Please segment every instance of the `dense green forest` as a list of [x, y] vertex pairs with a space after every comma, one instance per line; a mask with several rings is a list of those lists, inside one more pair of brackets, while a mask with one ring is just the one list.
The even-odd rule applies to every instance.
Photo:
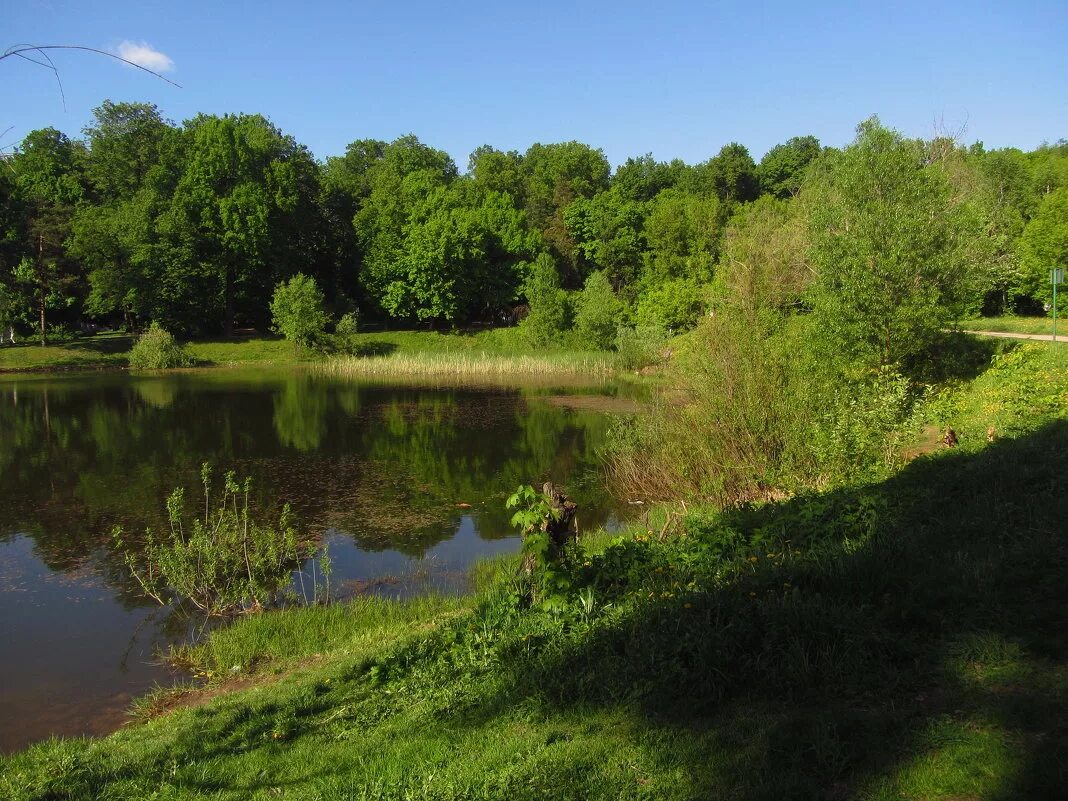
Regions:
[[[237, 325], [267, 329], [275, 285], [299, 273], [315, 278], [335, 319], [353, 311], [364, 321], [400, 326], [509, 323], [522, 318], [532, 344], [570, 338], [603, 347], [615, 345], [619, 324], [668, 332], [688, 329], [731, 293], [723, 266], [763, 248], [762, 260], [795, 262], [781, 274], [805, 291], [780, 290], [806, 309], [817, 309], [846, 291], [874, 308], [909, 304], [886, 288], [894, 282], [858, 250], [889, 236], [918, 255], [905, 268], [922, 276], [921, 296], [904, 316], [937, 327], [958, 314], [1040, 311], [1048, 301], [1048, 268], [1068, 261], [1068, 143], [1047, 144], [1031, 152], [960, 145], [948, 139], [908, 140], [872, 119], [859, 126], [857, 141], [844, 149], [825, 148], [812, 136], [793, 137], [755, 161], [745, 146], [733, 142], [699, 165], [635, 156], [613, 170], [601, 150], [583, 143], [534, 144], [524, 153], [479, 147], [462, 174], [449, 155], [408, 135], [394, 141], [356, 140], [340, 155], [318, 163], [308, 150], [260, 115], [199, 116], [176, 126], [150, 104], [104, 102], [79, 141], [51, 128], [32, 132], [0, 165], [0, 327], [19, 336], [62, 339], [90, 324], [142, 329], [152, 320], [185, 336], [228, 333]], [[903, 183], [877, 173], [866, 186], [851, 180], [850, 152], [899, 152], [912, 177]], [[888, 319], [882, 349], [913, 340], [910, 325], [895, 331]], [[836, 310], [843, 337], [854, 337], [849, 314]], [[867, 240], [833, 235], [857, 227], [867, 230]], [[861, 269], [822, 270], [831, 263], [861, 265]], [[894, 196], [880, 197], [883, 178]]]

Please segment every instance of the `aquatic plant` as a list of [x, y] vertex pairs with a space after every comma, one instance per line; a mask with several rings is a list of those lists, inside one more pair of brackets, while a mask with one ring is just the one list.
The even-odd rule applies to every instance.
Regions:
[[[112, 530], [112, 539], [133, 576], [148, 596], [165, 605], [177, 601], [187, 602], [208, 615], [222, 615], [254, 611], [278, 605], [289, 588], [292, 570], [314, 554], [316, 548], [298, 537], [289, 505], [285, 505], [276, 523], [263, 523], [254, 519], [249, 506], [250, 478], [238, 483], [234, 471], [226, 473], [216, 506], [212, 510], [212, 467], [205, 463], [200, 470], [204, 494], [203, 515], [185, 521], [185, 488], [176, 488], [166, 501], [169, 530], [161, 536], [148, 529], [142, 547], [131, 547], [120, 525]], [[324, 561], [324, 572], [329, 575], [329, 563]]]

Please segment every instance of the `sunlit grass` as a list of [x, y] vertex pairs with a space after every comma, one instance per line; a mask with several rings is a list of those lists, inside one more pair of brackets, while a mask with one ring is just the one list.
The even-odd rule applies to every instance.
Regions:
[[319, 368], [325, 374], [340, 376], [436, 376], [474, 378], [505, 376], [536, 376], [607, 374], [615, 368], [615, 359], [608, 353], [576, 353], [510, 356], [487, 353], [446, 352], [430, 353], [401, 353], [382, 356], [350, 357], [337, 357], [326, 360]]
[[[962, 321], [958, 324], [962, 330], [1030, 334], [1043, 334], [1048, 335], [1052, 333], [1052, 317], [1019, 317], [1007, 316], [976, 318]], [[1058, 334], [1068, 334], [1068, 326], [1063, 319], [1058, 319]]]

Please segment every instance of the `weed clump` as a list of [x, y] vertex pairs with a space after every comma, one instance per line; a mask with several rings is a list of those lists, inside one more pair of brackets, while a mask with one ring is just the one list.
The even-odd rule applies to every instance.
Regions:
[[131, 369], [140, 370], [156, 370], [192, 366], [193, 360], [186, 349], [177, 342], [171, 333], [166, 330], [156, 322], [153, 322], [147, 331], [139, 337], [130, 352], [129, 360]]
[[[288, 503], [275, 524], [261, 523], [253, 519], [249, 506], [250, 478], [238, 483], [232, 470], [226, 474], [216, 508], [211, 510], [211, 465], [204, 464], [201, 474], [204, 491], [203, 516], [185, 520], [184, 488], [175, 489], [166, 502], [169, 529], [162, 537], [148, 529], [142, 548], [130, 548], [121, 526], [112, 530], [112, 538], [131, 573], [147, 595], [164, 605], [177, 601], [189, 603], [205, 614], [214, 616], [256, 611], [278, 605], [288, 589], [292, 570], [314, 554], [314, 547], [299, 540]], [[329, 563], [323, 555], [324, 574], [329, 575]]]

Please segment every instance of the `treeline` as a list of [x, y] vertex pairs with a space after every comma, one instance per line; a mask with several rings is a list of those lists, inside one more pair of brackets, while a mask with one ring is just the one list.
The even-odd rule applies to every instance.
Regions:
[[1068, 191], [1064, 143], [1029, 153], [958, 148], [950, 140], [911, 141], [871, 120], [860, 125], [854, 142], [839, 150], [825, 151], [811, 163], [796, 195], [786, 201], [767, 196], [739, 207], [726, 228], [713, 278], [710, 311], [678, 361], [675, 399], [635, 422], [613, 457], [612, 472], [631, 497], [696, 497], [727, 505], [888, 476], [899, 466], [918, 422], [947, 385], [974, 377], [990, 365], [994, 342], [952, 332], [952, 321], [984, 309], [1039, 308], [1051, 292], [1049, 268], [1065, 264], [1068, 253]]
[[[454, 325], [520, 320], [534, 343], [571, 337], [604, 347], [615, 343], [621, 324], [664, 331], [690, 328], [722, 298], [722, 270], [734, 237], [758, 237], [769, 215], [796, 216], [834, 182], [841, 154], [808, 136], [789, 139], [755, 162], [745, 147], [732, 142], [704, 163], [658, 162], [648, 155], [629, 159], [614, 171], [600, 150], [577, 142], [531, 146], [524, 154], [483, 146], [472, 154], [464, 174], [447, 154], [408, 136], [390, 142], [360, 139], [323, 163], [260, 115], [198, 116], [179, 126], [165, 120], [152, 105], [104, 102], [79, 141], [50, 128], [31, 132], [0, 168], [0, 327], [43, 337], [95, 322], [143, 329], [152, 320], [186, 336], [229, 332], [236, 326], [269, 327], [271, 294], [279, 283], [301, 272], [315, 279], [335, 317], [349, 312], [382, 323]], [[1068, 257], [1068, 143], [1030, 151], [963, 148], [949, 140], [907, 141], [893, 135], [907, 148], [917, 177], [938, 167], [956, 204], [972, 215], [965, 236], [969, 260], [953, 289], [955, 313], [1041, 310], [1048, 293], [1048, 269]], [[828, 247], [850, 248], [849, 230], [843, 227]]]

